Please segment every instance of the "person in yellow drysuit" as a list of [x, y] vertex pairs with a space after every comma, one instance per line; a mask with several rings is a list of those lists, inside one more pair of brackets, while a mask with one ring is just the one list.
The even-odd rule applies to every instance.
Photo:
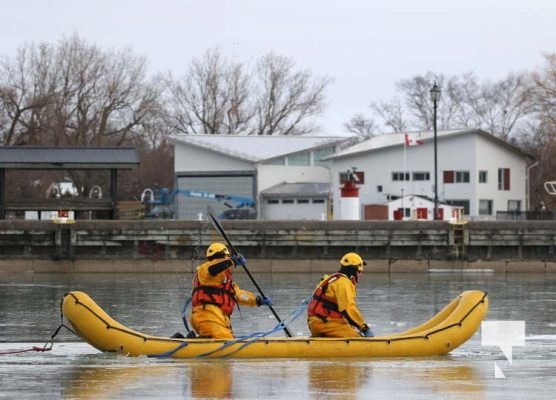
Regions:
[[251, 306], [272, 305], [270, 298], [257, 295], [245, 290], [240, 289], [238, 285], [233, 282], [232, 271], [235, 265], [245, 265], [245, 258], [240, 254], [231, 256], [227, 247], [220, 243], [211, 243], [206, 252], [206, 262], [197, 267], [193, 283], [192, 302], [192, 312], [190, 318], [191, 325], [200, 338], [221, 338], [230, 339], [234, 338], [230, 317], [236, 305]]
[[344, 255], [340, 261], [340, 271], [329, 276], [325, 276], [318, 285], [308, 306], [308, 325], [313, 337], [370, 337], [374, 336], [357, 307], [355, 299], [356, 295], [356, 285], [366, 263], [358, 254], [351, 252]]

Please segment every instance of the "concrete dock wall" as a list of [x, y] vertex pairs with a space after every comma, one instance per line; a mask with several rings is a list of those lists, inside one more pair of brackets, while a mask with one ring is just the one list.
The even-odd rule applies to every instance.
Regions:
[[[358, 251], [369, 263], [367, 270], [379, 272], [414, 272], [460, 270], [477, 270], [500, 272], [555, 272], [556, 221], [484, 222], [470, 222], [463, 225], [437, 221], [223, 221], [222, 225], [234, 245], [249, 261], [250, 270], [268, 272], [328, 272], [337, 266], [338, 259], [347, 251]], [[208, 221], [146, 220], [135, 221], [117, 220], [79, 220], [72, 224], [55, 224], [49, 221], [0, 221], [0, 271], [58, 272], [177, 272], [193, 268], [203, 256], [207, 245], [223, 239]]]

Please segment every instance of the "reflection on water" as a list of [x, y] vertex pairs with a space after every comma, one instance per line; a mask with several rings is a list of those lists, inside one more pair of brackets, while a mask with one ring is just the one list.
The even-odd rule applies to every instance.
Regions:
[[484, 398], [485, 385], [480, 381], [481, 375], [480, 368], [472, 365], [462, 365], [444, 358], [439, 360], [379, 361], [375, 364], [365, 359], [347, 362], [331, 361], [312, 361], [299, 360], [295, 362], [278, 361], [260, 362], [220, 360], [198, 360], [162, 363], [143, 360], [133, 365], [103, 365], [75, 366], [64, 377], [64, 397], [81, 399], [116, 398], [140, 398], [146, 393], [154, 393], [161, 398], [223, 399], [234, 398], [263, 398], [267, 396], [285, 398], [300, 393], [301, 383], [306, 381], [308, 398], [358, 399], [367, 397], [369, 388], [373, 388], [374, 398], [382, 398], [377, 394], [391, 392], [393, 384], [402, 396], [417, 393], [443, 393], [448, 391], [453, 395], [469, 396], [474, 399]]
[[210, 398], [217, 398], [219, 399], [232, 397], [232, 375], [231, 364], [226, 362], [217, 362], [215, 363], [206, 362], [202, 363], [194, 363], [190, 364], [188, 369], [190, 392], [191, 397], [195, 399]]
[[448, 390], [453, 393], [467, 394], [474, 399], [480, 399], [484, 393], [484, 385], [480, 379], [481, 375], [479, 368], [473, 365], [454, 365], [446, 364], [441, 366], [429, 366], [423, 369], [413, 367], [411, 374], [413, 380], [418, 380], [420, 385], [425, 387], [428, 391], [439, 393]]
[[[493, 274], [402, 274], [396, 275], [364, 274], [358, 288], [359, 304], [365, 315], [373, 324], [374, 331], [382, 334], [404, 330], [429, 318], [463, 290], [480, 289], [488, 292], [490, 300], [489, 320], [526, 320], [526, 347], [515, 348], [513, 365], [509, 364], [498, 348], [481, 346], [479, 334], [447, 357], [420, 359], [282, 360], [176, 360], [122, 357], [111, 354], [102, 354], [65, 331], [57, 335], [52, 352], [0, 355], [1, 398], [150, 398], [188, 398], [351, 399], [366, 398], [427, 399], [431, 398], [474, 399], [521, 399], [525, 390], [535, 399], [552, 399], [550, 385], [556, 365], [556, 306], [556, 276], [540, 274], [501, 275]], [[167, 336], [184, 329], [180, 315], [181, 305], [190, 290], [191, 274], [59, 274], [0, 274], [0, 352], [43, 344], [60, 322], [59, 304], [63, 294], [72, 290], [84, 290], [116, 319], [128, 326], [151, 334]], [[273, 300], [278, 314], [284, 319], [308, 296], [320, 276], [312, 274], [263, 274], [256, 276], [258, 283]], [[277, 322], [267, 308], [257, 308], [234, 313], [234, 330], [239, 334], [269, 329]], [[309, 334], [303, 315], [291, 328], [294, 333]], [[504, 370], [507, 380], [494, 380], [494, 362]], [[254, 290], [245, 275], [238, 274], [237, 279], [242, 287]]]
[[233, 364], [223, 361], [218, 362], [191, 362], [182, 364], [119, 366], [93, 366], [81, 368], [77, 368], [67, 377], [65, 397], [83, 399], [110, 399], [126, 397], [133, 398], [141, 397], [145, 393], [156, 393], [161, 397], [204, 399], [208, 398], [217, 399], [224, 399], [233, 398], [232, 386], [233, 382]]
[[310, 392], [322, 396], [350, 399], [355, 399], [360, 398], [360, 392], [361, 388], [366, 382], [371, 372], [371, 366], [366, 364], [360, 364], [356, 363], [350, 364], [339, 364], [331, 362], [327, 363], [314, 362], [309, 365], [308, 379]]

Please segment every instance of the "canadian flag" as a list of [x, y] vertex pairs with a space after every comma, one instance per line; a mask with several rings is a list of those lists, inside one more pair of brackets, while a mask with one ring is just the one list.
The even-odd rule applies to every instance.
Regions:
[[422, 140], [417, 140], [410, 138], [408, 134], [406, 132], [405, 137], [405, 145], [410, 146], [414, 146], [424, 144], [424, 141]]

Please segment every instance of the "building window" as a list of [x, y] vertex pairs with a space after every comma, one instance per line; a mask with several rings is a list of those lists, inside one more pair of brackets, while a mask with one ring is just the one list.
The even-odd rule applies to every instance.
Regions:
[[521, 201], [519, 200], [508, 200], [507, 207], [508, 212], [516, 212], [521, 210]]
[[312, 199], [312, 203], [315, 204], [322, 204], [326, 201], [323, 199]]
[[299, 204], [308, 204], [309, 202], [309, 200], [307, 199], [298, 199], [297, 202]]
[[450, 205], [460, 207], [464, 208], [463, 209], [463, 214], [465, 215], [469, 215], [470, 213], [470, 201], [468, 200], [446, 200], [445, 202]]
[[456, 171], [455, 174], [455, 182], [458, 183], [469, 183], [470, 181], [470, 176], [469, 171]]
[[413, 172], [412, 176], [412, 180], [415, 181], [429, 181], [430, 179], [430, 173], [428, 172]]
[[285, 165], [285, 158], [283, 157], [279, 158], [277, 158], [265, 161], [264, 164], [267, 165]]
[[267, 202], [267, 204], [279, 204], [279, 200], [277, 199], [268, 199]]
[[408, 181], [410, 180], [410, 176], [409, 172], [392, 172], [392, 180], [395, 181]]
[[321, 161], [322, 158], [329, 156], [333, 154], [334, 154], [334, 147], [332, 146], [328, 146], [330, 147], [325, 147], [317, 149], [313, 151], [313, 165], [327, 165], [326, 161]]
[[443, 177], [444, 183], [469, 183], [470, 181], [470, 176], [469, 171], [443, 171]]
[[311, 164], [311, 156], [310, 152], [302, 152], [300, 153], [288, 155], [287, 160], [288, 158], [288, 166], [310, 166]]
[[492, 200], [488, 200], [480, 199], [479, 202], [479, 215], [492, 215], [493, 213], [493, 202]]
[[377, 188], [377, 192], [381, 193], [383, 191], [383, 187], [382, 185], [378, 185]]
[[479, 183], [487, 183], [487, 171], [479, 171], [478, 180]]
[[292, 199], [283, 199], [282, 202], [282, 204], [294, 204], [294, 200]]
[[498, 190], [507, 191], [511, 190], [510, 189], [510, 169], [508, 168], [501, 168], [499, 169], [498, 170]]

